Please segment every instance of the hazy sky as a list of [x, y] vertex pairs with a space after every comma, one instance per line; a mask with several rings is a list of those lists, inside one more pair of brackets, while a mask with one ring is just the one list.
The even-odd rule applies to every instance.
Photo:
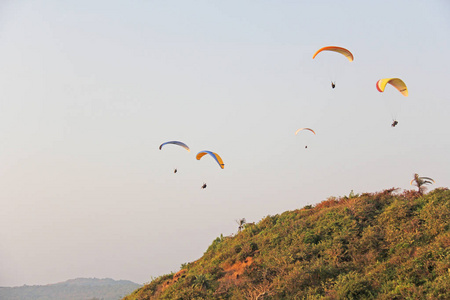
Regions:
[[[450, 97], [446, 89], [450, 82], [450, 3], [444, 0], [366, 1], [105, 1], [2, 1], [0, 7], [0, 286], [47, 284], [78, 277], [108, 277], [144, 283], [157, 276], [179, 270], [181, 264], [198, 259], [217, 236], [235, 233], [238, 226], [234, 220], [245, 217], [248, 222], [257, 222], [265, 217], [319, 202], [329, 197], [381, 190], [392, 187], [407, 189], [414, 173], [434, 178], [437, 182], [432, 188], [450, 186]], [[380, 94], [375, 87], [376, 80], [388, 77], [400, 77], [408, 85], [409, 97], [404, 97], [390, 85]], [[323, 53], [312, 59], [315, 50], [328, 44], [350, 48], [356, 59], [351, 63], [337, 54]], [[201, 150], [210, 150], [220, 154], [226, 164], [223, 170], [208, 156], [197, 162], [194, 155]], [[160, 144], [170, 140], [181, 140], [192, 148], [190, 153], [174, 145], [158, 150]], [[318, 135], [293, 134], [300, 127], [312, 127]], [[394, 116], [400, 122], [396, 128], [389, 127]], [[337, 89], [331, 89], [330, 78], [337, 80]], [[199, 189], [204, 181], [209, 185], [206, 190]]]

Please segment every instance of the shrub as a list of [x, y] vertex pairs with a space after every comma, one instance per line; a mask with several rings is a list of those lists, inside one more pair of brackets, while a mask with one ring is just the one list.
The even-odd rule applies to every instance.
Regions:
[[361, 274], [355, 272], [351, 272], [345, 275], [339, 276], [334, 287], [334, 289], [339, 299], [370, 299], [374, 298], [373, 290], [369, 280], [368, 280]]

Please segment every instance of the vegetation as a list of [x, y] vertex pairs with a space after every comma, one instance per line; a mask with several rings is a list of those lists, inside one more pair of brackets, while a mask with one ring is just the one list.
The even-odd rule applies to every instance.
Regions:
[[236, 222], [239, 226], [238, 227], [238, 232], [241, 232], [242, 228], [243, 230], [246, 223], [246, 219], [244, 218], [240, 218], [242, 219], [236, 220]]
[[413, 180], [411, 180], [411, 185], [413, 185], [417, 186], [418, 190], [419, 193], [422, 194], [428, 189], [425, 186], [425, 185], [434, 183], [434, 180], [428, 177], [421, 177], [416, 173], [415, 172]]
[[258, 224], [247, 224], [237, 235], [228, 237], [221, 236], [215, 239], [201, 258], [195, 262], [184, 264], [178, 273], [161, 276], [123, 299], [130, 300], [171, 299], [450, 299], [450, 191], [446, 189], [436, 189], [424, 196], [422, 192], [408, 191], [398, 194], [394, 188], [379, 193], [356, 195], [352, 193], [347, 197], [331, 198], [316, 205], [263, 218]]

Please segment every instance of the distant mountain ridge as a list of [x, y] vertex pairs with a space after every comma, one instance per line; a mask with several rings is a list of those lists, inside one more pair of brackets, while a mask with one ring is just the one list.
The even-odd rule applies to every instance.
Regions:
[[52, 285], [57, 285], [84, 286], [103, 286], [114, 285], [118, 285], [137, 284], [133, 282], [126, 280], [119, 280], [117, 281], [110, 278], [105, 278], [101, 279], [95, 278], [77, 278], [75, 279], [70, 279], [66, 281], [54, 284]]
[[0, 287], [0, 299], [5, 300], [92, 300], [96, 299], [100, 300], [116, 300], [121, 298], [140, 287], [142, 285], [126, 280], [114, 280], [110, 278], [99, 279], [97, 278], [77, 278], [53, 284], [28, 286], [26, 285], [19, 287]]

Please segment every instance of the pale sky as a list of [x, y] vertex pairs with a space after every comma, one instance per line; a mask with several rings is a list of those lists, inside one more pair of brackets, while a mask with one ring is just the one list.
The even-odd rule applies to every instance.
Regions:
[[[414, 173], [435, 178], [434, 188], [450, 186], [450, 98], [446, 88], [450, 83], [450, 3], [444, 0], [366, 1], [118, 1], [3, 1], [0, 8], [0, 286], [47, 284], [78, 277], [107, 277], [143, 283], [157, 276], [179, 270], [181, 264], [198, 259], [217, 236], [234, 234], [237, 230], [236, 219], [246, 218], [248, 222], [257, 222], [264, 217], [351, 193], [376, 192], [388, 188], [412, 189], [409, 183]], [[390, 85], [380, 94], [375, 86], [378, 79], [398, 76], [408, 85], [409, 97], [404, 97]], [[353, 63], [334, 53], [321, 53], [313, 61], [312, 56], [317, 49], [331, 45], [345, 47], [354, 53]], [[223, 158], [226, 167], [222, 170], [209, 156], [197, 161], [194, 155], [202, 150], [214, 151]], [[171, 140], [184, 141], [191, 149], [191, 153], [172, 145], [159, 150], [159, 144]], [[294, 134], [300, 127], [312, 127], [318, 135]], [[396, 128], [389, 127], [394, 116], [400, 122]], [[336, 79], [337, 89], [331, 89], [330, 78]], [[199, 189], [204, 181], [209, 185], [205, 190]]]

